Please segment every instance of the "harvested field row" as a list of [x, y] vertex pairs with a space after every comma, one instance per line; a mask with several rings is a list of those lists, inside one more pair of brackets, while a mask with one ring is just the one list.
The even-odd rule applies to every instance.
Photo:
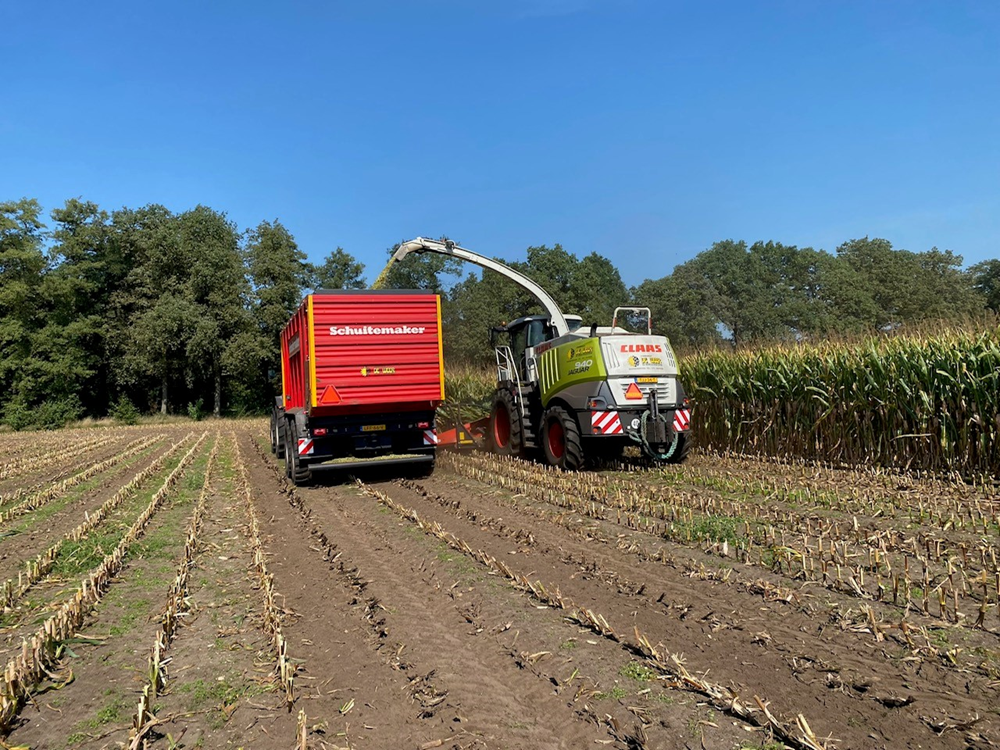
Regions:
[[63, 480], [51, 484], [42, 490], [28, 495], [19, 503], [0, 512], [0, 525], [32, 512], [64, 494], [68, 490], [97, 475], [102, 473], [115, 466], [131, 456], [141, 452], [159, 440], [159, 435], [154, 437], [140, 438], [131, 442], [107, 458], [97, 462]]
[[48, 464], [56, 463], [67, 458], [73, 458], [115, 440], [116, 436], [102, 433], [79, 436], [76, 440], [71, 439], [64, 442], [60, 451], [53, 451], [48, 441], [21, 441], [11, 449], [5, 450], [3, 454], [7, 459], [0, 467], [0, 480], [6, 479], [42, 469]]
[[46, 620], [42, 627], [29, 640], [23, 640], [21, 654], [10, 659], [5, 667], [3, 683], [0, 693], [0, 728], [9, 729], [21, 707], [33, 690], [57, 664], [62, 654], [60, 644], [72, 635], [83, 622], [90, 608], [100, 600], [111, 581], [120, 570], [130, 546], [144, 531], [148, 523], [191, 460], [204, 439], [204, 435], [193, 446], [155, 494], [146, 509], [140, 514], [115, 548], [99, 565], [80, 581], [80, 588], [75, 594], [62, 603], [57, 612]]
[[161, 471], [167, 460], [179, 450], [187, 439], [185, 438], [175, 444], [136, 474], [92, 513], [84, 511], [84, 520], [33, 559], [26, 562], [17, 576], [17, 580], [7, 579], [0, 590], [0, 606], [6, 609], [25, 595], [29, 589], [51, 571], [60, 553], [68, 542], [79, 542], [102, 524], [109, 514], [116, 510], [124, 501], [132, 497], [144, 483]]
[[[235, 433], [192, 435], [179, 428], [159, 430], [166, 438], [53, 500], [53, 529], [0, 540], [27, 554], [2, 591], [9, 603], [0, 635], [8, 644], [7, 745], [59, 749], [219, 747], [302, 748], [675, 748], [987, 748], [1000, 741], [993, 705], [1000, 703], [1000, 663], [993, 588], [979, 626], [960, 581], [990, 567], [997, 534], [987, 528], [963, 560], [960, 546], [971, 529], [913, 521], [903, 502], [909, 493], [931, 508], [948, 499], [985, 509], [989, 491], [904, 476], [895, 488], [888, 475], [729, 458], [696, 457], [691, 464], [665, 471], [562, 473], [480, 454], [442, 454], [435, 475], [421, 479], [325, 475], [313, 487], [293, 488], [268, 450], [265, 424], [234, 423]], [[905, 570], [908, 555], [939, 577], [951, 562], [960, 606], [924, 614], [915, 590], [924, 567], [910, 570], [911, 606], [875, 595], [872, 579]], [[795, 556], [776, 565], [764, 551], [799, 550], [805, 525], [818, 572], [824, 559], [831, 575], [809, 578]], [[942, 554], [906, 545], [932, 533], [941, 540]], [[863, 593], [836, 583], [835, 561], [860, 584]], [[885, 513], [861, 514], [856, 503], [882, 496]], [[879, 560], [852, 558], [866, 544], [879, 551]]]
[[534, 464], [477, 454], [453, 461], [450, 466], [469, 477], [572, 508], [590, 507], [590, 515], [615, 516], [620, 524], [678, 543], [704, 545], [707, 550], [796, 579], [813, 582], [867, 601], [888, 602], [951, 622], [977, 628], [996, 627], [996, 623], [986, 623], [989, 612], [999, 614], [1000, 584], [996, 547], [990, 536], [954, 544], [907, 529], [878, 529], [867, 519], [851, 516], [849, 520], [752, 502], [714, 491], [687, 490], [659, 484], [654, 473], [628, 480], [596, 474], [576, 475], [556, 471]]
[[[93, 464], [114, 456], [118, 453], [123, 445], [136, 440], [137, 436], [133, 434], [126, 436], [105, 435], [67, 452], [49, 445], [45, 460], [41, 461], [24, 474], [0, 483], [0, 508], [5, 510], [28, 496], [47, 490], [54, 485], [79, 471], [81, 465]], [[156, 433], [149, 433], [139, 439]]]

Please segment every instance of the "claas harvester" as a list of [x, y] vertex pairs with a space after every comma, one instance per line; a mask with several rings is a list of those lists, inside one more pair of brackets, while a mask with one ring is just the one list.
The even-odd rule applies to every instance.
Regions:
[[[679, 378], [676, 360], [668, 338], [653, 334], [649, 308], [619, 307], [609, 325], [583, 321], [579, 316], [564, 314], [552, 297], [531, 279], [500, 262], [449, 242], [418, 238], [401, 244], [390, 262], [398, 262], [411, 253], [437, 253], [478, 265], [512, 280], [535, 298], [545, 314], [524, 316], [493, 329], [497, 382], [489, 416], [440, 434], [440, 445], [479, 444], [501, 454], [538, 458], [561, 469], [577, 470], [590, 461], [620, 457], [627, 446], [637, 446], [647, 457], [658, 462], [682, 462], [691, 447], [691, 410]], [[632, 333], [617, 324], [626, 317], [645, 321], [645, 333]]]

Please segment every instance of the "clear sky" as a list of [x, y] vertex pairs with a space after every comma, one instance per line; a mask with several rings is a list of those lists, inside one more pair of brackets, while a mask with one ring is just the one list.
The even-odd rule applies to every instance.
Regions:
[[314, 262], [339, 245], [366, 263], [369, 280], [383, 267], [386, 247], [404, 238], [447, 235], [478, 251], [518, 259], [529, 245], [559, 243], [580, 256], [597, 250], [617, 264], [628, 284], [663, 276], [719, 239], [769, 240], [830, 250], [849, 238], [879, 235], [908, 250], [953, 249], [969, 263], [1000, 255], [1000, 2], [676, 1], [662, 0], [450, 0], [286, 2], [6, 2], [0, 3], [0, 200], [35, 197], [47, 211], [78, 195], [109, 209], [159, 202], [178, 212], [201, 203], [225, 212], [243, 229], [275, 217], [285, 223]]

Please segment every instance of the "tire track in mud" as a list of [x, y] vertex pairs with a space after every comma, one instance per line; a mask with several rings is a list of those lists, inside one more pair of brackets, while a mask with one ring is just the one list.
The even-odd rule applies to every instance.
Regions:
[[[409, 679], [419, 717], [439, 723], [442, 731], [452, 734], [455, 747], [499, 748], [581, 747], [609, 741], [607, 730], [596, 725], [602, 720], [582, 705], [573, 707], [574, 698], [588, 693], [578, 674], [562, 690], [559, 678], [548, 674], [529, 658], [538, 651], [526, 655], [500, 642], [499, 631], [517, 638], [511, 622], [492, 633], [485, 625], [468, 587], [458, 588], [438, 547], [413, 534], [363, 496], [348, 488], [318, 488], [305, 491], [286, 489], [302, 520], [312, 527], [313, 545], [325, 549], [337, 573], [351, 590], [354, 607], [363, 611], [372, 648]], [[517, 618], [534, 609], [519, 600]], [[573, 674], [572, 667], [564, 669], [563, 678]]]
[[[691, 618], [692, 582], [662, 566], [643, 566], [622, 553], [608, 551], [598, 563], [593, 545], [580, 542], [560, 530], [533, 526], [530, 531], [538, 542], [535, 549], [526, 549], [524, 566], [548, 586], [557, 584], [564, 595], [592, 607], [616, 622], [633, 622], [643, 632], [658, 637], [669, 634], [667, 641], [673, 651], [698, 649], [697, 668], [710, 668], [715, 680], [734, 679], [773, 699], [784, 711], [791, 707], [811, 717], [820, 736], [830, 732], [853, 747], [878, 747], [880, 742], [865, 735], [877, 728], [892, 747], [911, 742], [950, 746], [921, 723], [922, 711], [941, 717], [951, 710], [964, 718], [962, 708], [985, 707], [983, 698], [962, 701], [954, 692], [944, 697], [939, 690], [914, 674], [896, 674], [896, 684], [864, 667], [874, 661], [874, 653], [855, 662], [872, 677], [871, 685], [887, 699], [915, 694], [918, 699], [914, 708], [887, 712], [884, 705], [858, 699], [828, 686], [821, 678], [807, 682], [795, 678], [794, 662], [770, 647], [764, 635], [754, 644], [755, 632], [766, 633], [765, 627], [780, 632], [781, 616], [759, 616], [760, 603], [716, 587], [697, 604], [703, 616]], [[475, 523], [419, 492], [396, 485], [383, 485], [406, 506], [414, 508], [425, 520], [436, 521], [467, 543], [495, 557], [503, 555], [511, 542], [495, 531], [495, 525], [482, 522], [489, 513], [471, 493], [458, 498], [466, 507], [478, 508]], [[787, 634], [807, 656], [812, 644], [793, 630]], [[853, 642], [839, 652], [844, 659], [854, 650], [875, 652], [873, 643], [865, 650]], [[837, 726], [828, 725], [831, 715], [839, 718]], [[961, 746], [961, 737], [954, 733], [955, 746]]]
[[[314, 540], [298, 511], [288, 503], [287, 489], [274, 464], [261, 462], [255, 453], [256, 441], [245, 435], [240, 438], [255, 502], [260, 513], [269, 568], [286, 613], [282, 626], [291, 658], [297, 665], [295, 710], [305, 711], [308, 725], [327, 725], [322, 734], [339, 746], [340, 741], [370, 747], [415, 747], [462, 732], [444, 718], [421, 704], [436, 699], [431, 675], [417, 675], [392, 653], [384, 653], [376, 634], [379, 608], [360, 594], [351, 583], [350, 570]], [[293, 715], [285, 713], [274, 719], [271, 737], [283, 739], [275, 747], [287, 747], [297, 726]]]

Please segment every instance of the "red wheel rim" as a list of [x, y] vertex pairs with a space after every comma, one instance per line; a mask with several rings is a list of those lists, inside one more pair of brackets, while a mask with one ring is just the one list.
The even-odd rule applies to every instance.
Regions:
[[565, 450], [565, 438], [563, 426], [557, 418], [549, 422], [548, 429], [548, 446], [550, 453], [554, 458], [559, 459], [563, 457]]
[[499, 447], [506, 448], [510, 440], [510, 417], [505, 405], [497, 404], [494, 422], [493, 435], [495, 444]]

